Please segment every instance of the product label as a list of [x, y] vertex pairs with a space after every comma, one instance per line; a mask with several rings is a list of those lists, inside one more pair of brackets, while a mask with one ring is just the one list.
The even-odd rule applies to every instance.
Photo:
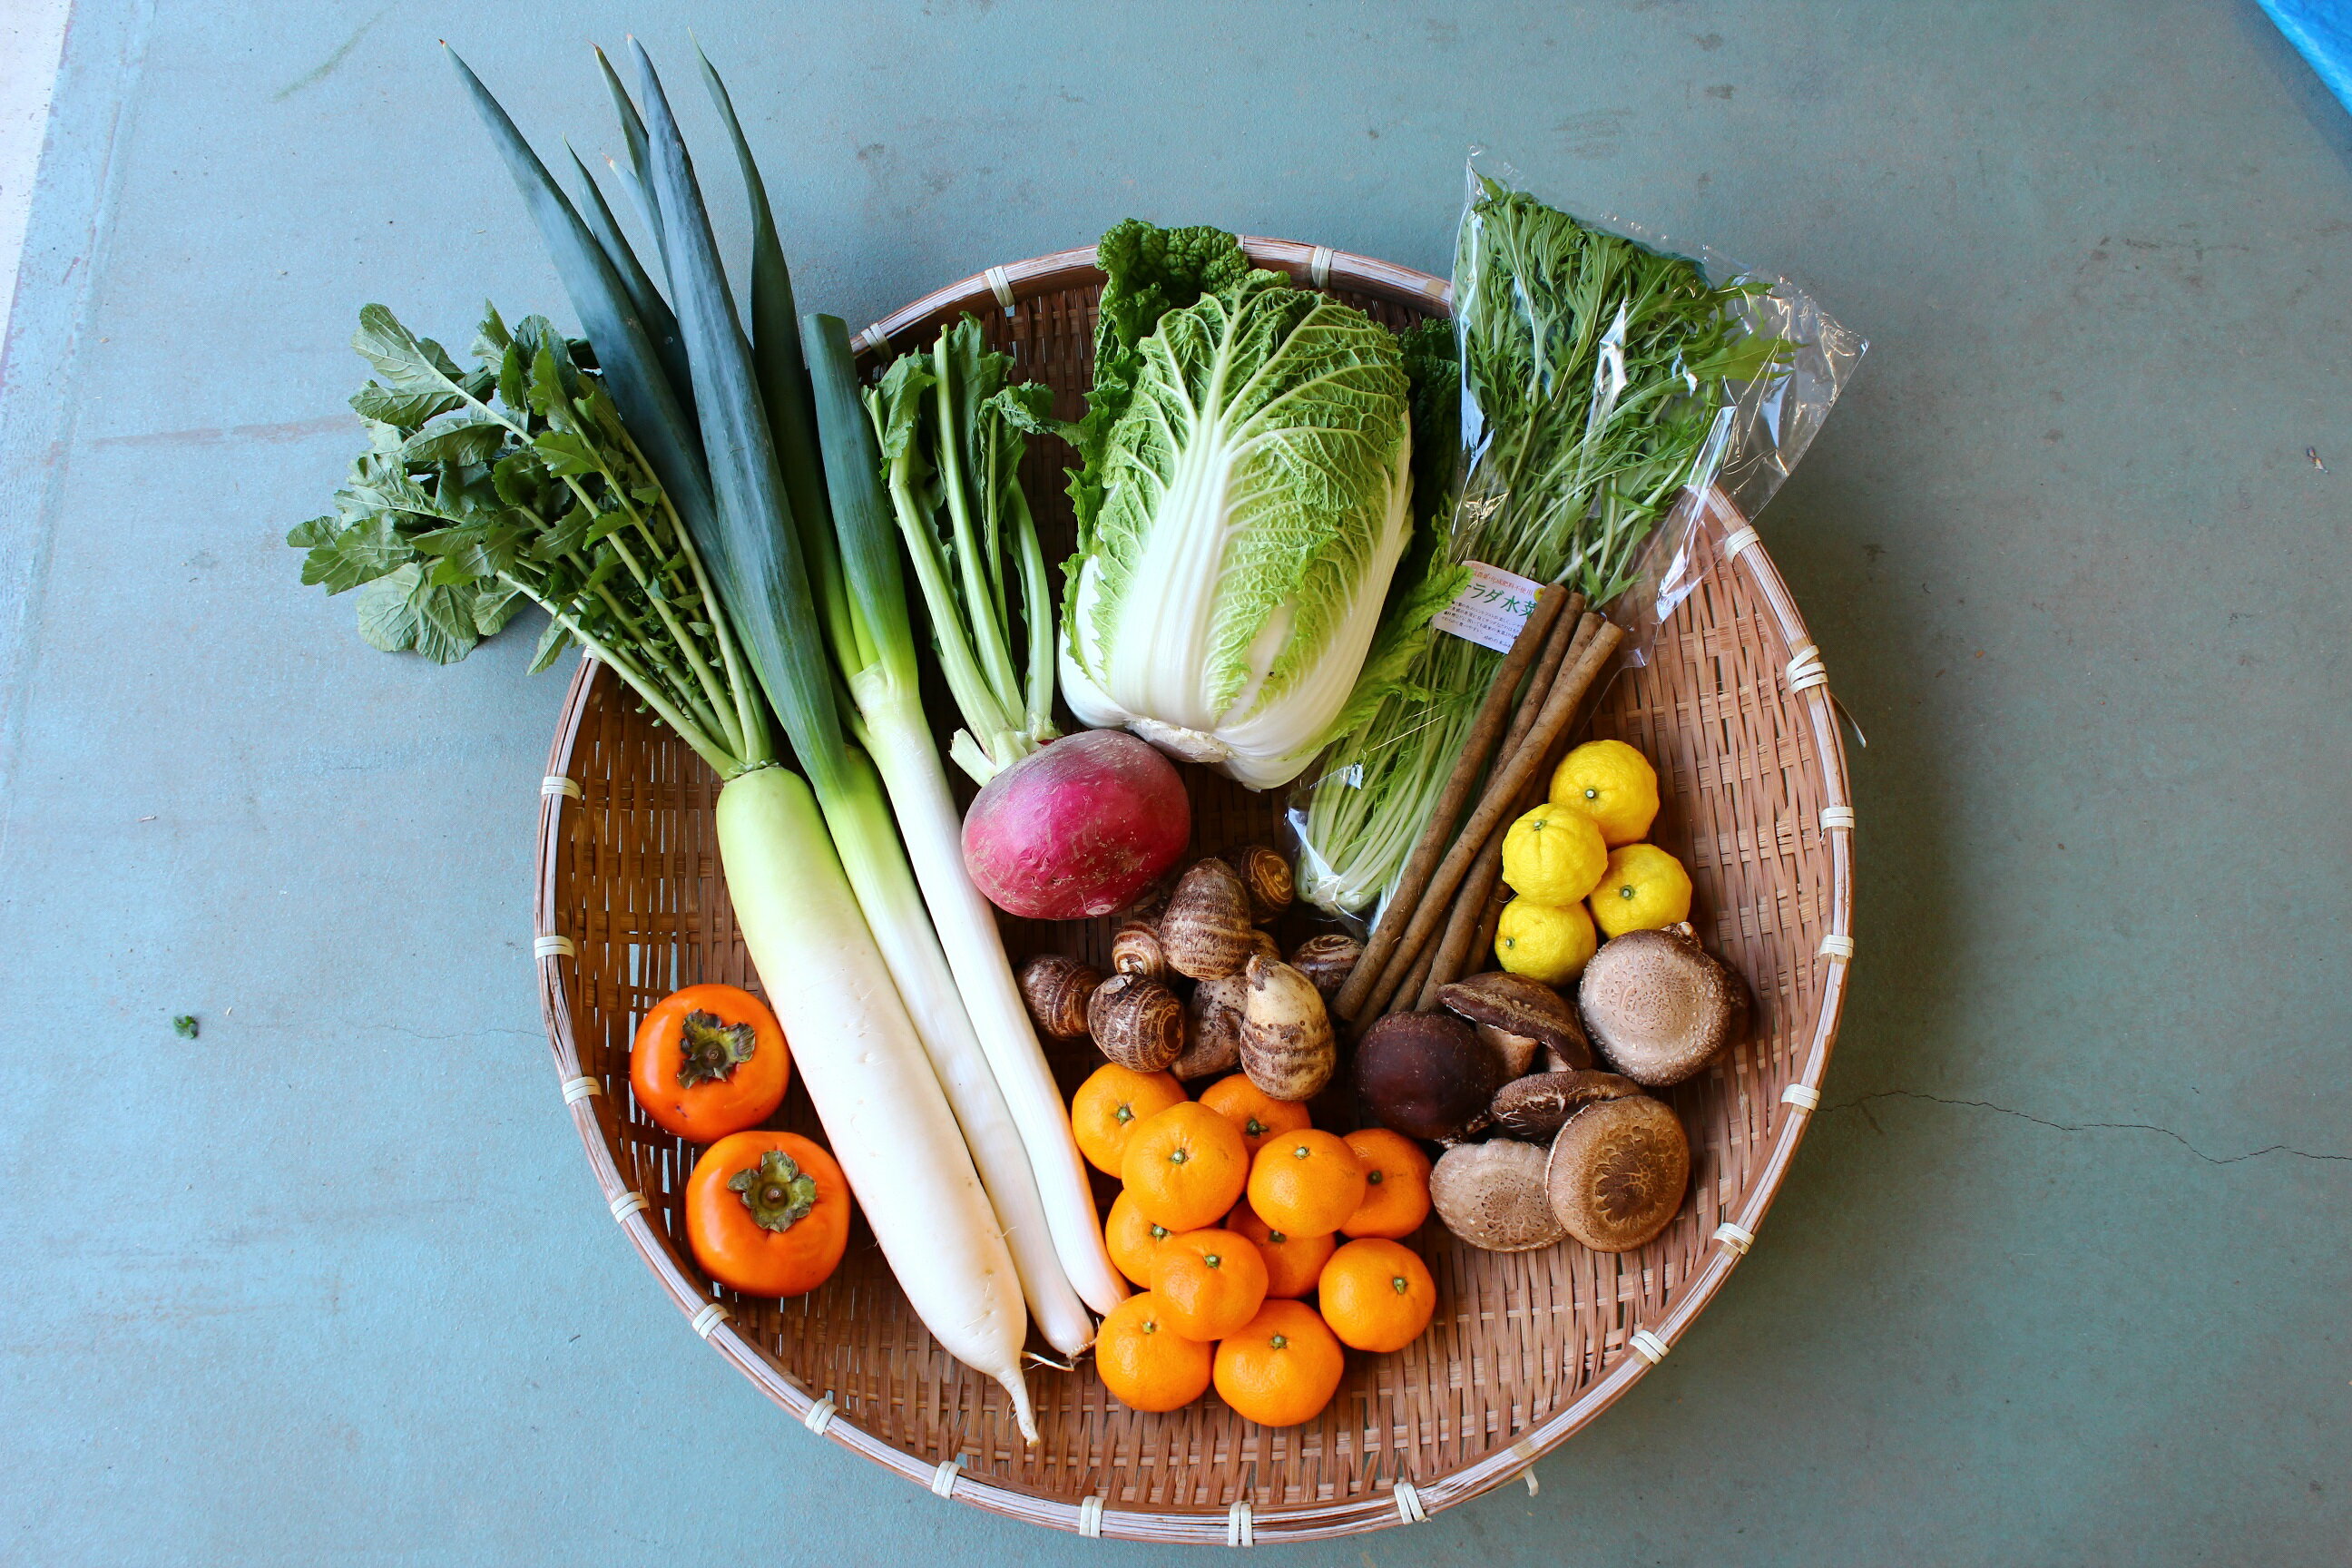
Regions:
[[1534, 607], [1542, 584], [1488, 564], [1475, 561], [1468, 563], [1471, 578], [1449, 605], [1432, 619], [1433, 628], [1463, 637], [1490, 650], [1506, 651], [1510, 647]]

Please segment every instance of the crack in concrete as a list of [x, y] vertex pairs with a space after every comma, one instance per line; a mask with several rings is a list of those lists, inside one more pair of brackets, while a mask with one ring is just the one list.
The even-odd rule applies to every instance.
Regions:
[[2235, 1163], [2281, 1152], [2313, 1161], [2352, 1163], [2352, 1154], [2306, 1151], [2279, 1142], [2233, 1157], [2210, 1155], [2171, 1129], [2147, 1123], [2100, 1121], [2077, 1124], [2053, 1121], [1986, 1100], [1954, 1099], [1905, 1089], [1874, 1092], [1822, 1108], [1824, 1115], [1845, 1110], [1860, 1110], [1874, 1129], [1883, 1131], [1867, 1110], [1869, 1101], [1895, 1098], [1921, 1100], [1950, 1107], [1985, 1109], [2063, 1132], [2105, 1130], [2126, 1130], [2155, 1132], [2173, 1140], [2203, 1162], [2219, 1166]]

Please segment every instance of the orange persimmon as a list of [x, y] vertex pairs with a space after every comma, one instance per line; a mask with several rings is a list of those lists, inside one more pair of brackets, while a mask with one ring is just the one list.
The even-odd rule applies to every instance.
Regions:
[[684, 1207], [689, 1242], [697, 1260], [711, 1278], [747, 1295], [781, 1298], [812, 1291], [830, 1278], [845, 1254], [853, 1200], [845, 1174], [829, 1152], [803, 1136], [777, 1131], [749, 1131], [724, 1137], [704, 1152], [688, 1179]]
[[772, 1011], [755, 995], [730, 984], [708, 984], [686, 987], [656, 1005], [639, 1024], [631, 1053], [631, 1085], [638, 1103], [663, 1129], [688, 1141], [708, 1143], [761, 1123], [781, 1105], [790, 1080], [791, 1060], [785, 1037]]

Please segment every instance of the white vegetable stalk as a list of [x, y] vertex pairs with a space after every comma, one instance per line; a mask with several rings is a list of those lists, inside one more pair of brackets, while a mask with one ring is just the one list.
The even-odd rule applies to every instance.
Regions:
[[[994, 910], [978, 891], [962, 862], [961, 821], [921, 700], [915, 637], [895, 526], [882, 494], [880, 454], [858, 393], [845, 324], [836, 318], [811, 314], [802, 322], [835, 537], [850, 609], [835, 652], [860, 719], [859, 736], [882, 774], [929, 917], [916, 909], [905, 922], [936, 937], [927, 948], [933, 963], [941, 950], [961, 995], [961, 1021], [976, 1037], [1018, 1137], [1005, 1138], [964, 1125], [993, 1192], [997, 1162], [1024, 1161], [1045, 1224], [1025, 1235], [1008, 1214], [1015, 1250], [1050, 1246], [1063, 1286], [1106, 1315], [1126, 1298], [1127, 1288], [1108, 1257], [1084, 1164], [1005, 952]], [[1042, 1262], [1024, 1261], [1024, 1279], [1046, 1272]]]
[[722, 788], [715, 813], [719, 841], [740, 930], [794, 1050], [794, 1059], [862, 1211], [910, 1305], [950, 1355], [999, 1382], [1013, 1399], [1020, 1429], [1032, 1444], [1038, 1435], [1019, 1360], [1026, 1325], [1019, 1279], [990, 1203], [855, 895], [827, 842], [826, 828], [809, 786], [788, 769], [769, 766], [740, 776]]
[[[1024, 1139], [993, 1066], [1001, 1052], [991, 1052], [967, 1007], [973, 992], [958, 989], [971, 965], [958, 965], [941, 945], [956, 924], [926, 910], [931, 878], [919, 892], [896, 842], [901, 831], [919, 878], [932, 837], [905, 803], [920, 785], [908, 783], [909, 745], [904, 723], [879, 722], [857, 688], [875, 684], [865, 673], [850, 681], [866, 716], [867, 742], [898, 817], [874, 790], [844, 803], [868, 821], [832, 824], [848, 877], [981, 1176], [1040, 1331], [1063, 1355], [1075, 1355], [1094, 1342], [1094, 1324], [1068, 1271]], [[916, 712], [914, 740], [937, 771], [937, 751]], [[995, 963], [1011, 979], [1000, 941]], [[938, 794], [946, 800], [944, 774]]]
[[[959, 818], [940, 755], [919, 707], [898, 700], [866, 707], [868, 749], [880, 769], [947, 960], [1003, 1099], [1022, 1129], [1018, 1144], [1034, 1176], [1026, 1190], [1038, 1199], [1062, 1274], [1089, 1307], [1106, 1315], [1126, 1298], [1128, 1289], [1108, 1258], [1085, 1166], [1069, 1131], [1068, 1120], [1012, 971], [993, 910], [973, 883], [962, 862]], [[1016, 1230], [1012, 1237], [1018, 1258], [1023, 1238]], [[980, 1141], [967, 1120], [966, 1133]], [[1067, 1354], [1075, 1348], [1054, 1341]]]

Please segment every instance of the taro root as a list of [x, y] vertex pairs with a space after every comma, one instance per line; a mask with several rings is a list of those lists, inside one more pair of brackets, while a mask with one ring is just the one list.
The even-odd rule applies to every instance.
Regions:
[[1161, 945], [1171, 969], [1192, 979], [1203, 980], [1238, 973], [1255, 949], [1255, 932], [1246, 892], [1237, 874], [1224, 861], [1210, 858], [1195, 863], [1181, 877], [1158, 922]]
[[1131, 974], [1118, 974], [1104, 982], [1093, 994], [1088, 1005], [1088, 1024], [1096, 1044], [1108, 1060], [1139, 1072], [1154, 1073], [1166, 1069], [1184, 1053], [1187, 1018], [1183, 1003], [1163, 984]]
[[1251, 845], [1225, 851], [1221, 858], [1234, 870], [1244, 885], [1255, 922], [1263, 924], [1275, 921], [1288, 909], [1295, 897], [1292, 869], [1286, 858], [1265, 845]]
[[1251, 1083], [1272, 1099], [1303, 1102], [1323, 1090], [1338, 1066], [1336, 1038], [1324, 1001], [1309, 978], [1289, 964], [1253, 955], [1244, 971], [1245, 992], [1240, 1032], [1239, 1062]]
[[1446, 1013], [1401, 1013], [1385, 1016], [1368, 1031], [1355, 1051], [1354, 1081], [1363, 1106], [1377, 1121], [1409, 1136], [1433, 1141], [1454, 1141], [1483, 1124], [1486, 1111], [1501, 1078], [1492, 1054], [1479, 1043], [1470, 1025]]
[[1446, 1151], [1433, 1165], [1430, 1177], [1431, 1203], [1450, 1232], [1470, 1245], [1492, 1251], [1526, 1251], [1559, 1242], [1565, 1233], [1546, 1192], [1546, 1155], [1540, 1147], [1507, 1139], [1494, 1139], [1483, 1143], [1459, 1145]]
[[1042, 1033], [1056, 1040], [1076, 1040], [1088, 1035], [1087, 1010], [1090, 997], [1104, 977], [1089, 964], [1058, 954], [1043, 954], [1028, 960], [1019, 971], [1018, 984], [1034, 1023]]
[[1591, 1067], [1591, 1050], [1573, 1007], [1550, 986], [1519, 974], [1498, 971], [1467, 977], [1440, 988], [1439, 1004], [1478, 1025], [1480, 1038], [1497, 1053], [1507, 1080], [1528, 1074], [1539, 1048], [1572, 1068]]
[[1249, 952], [1251, 955], [1261, 957], [1272, 963], [1283, 963], [1280, 947], [1272, 935], [1261, 926], [1253, 930]]
[[1131, 973], [1149, 980], [1164, 981], [1168, 972], [1165, 953], [1156, 926], [1147, 920], [1127, 919], [1114, 933], [1109, 956], [1114, 973]]
[[1328, 1004], [1343, 986], [1363, 952], [1362, 943], [1345, 933], [1325, 933], [1307, 939], [1290, 955], [1289, 963], [1309, 977]]
[[1641, 1086], [1619, 1075], [1598, 1071], [1552, 1071], [1524, 1077], [1505, 1084], [1496, 1093], [1490, 1106], [1491, 1120], [1503, 1132], [1532, 1142], [1548, 1143], [1569, 1118], [1591, 1103], [1642, 1094]]
[[1690, 1157], [1687, 1137], [1677, 1117], [1666, 1104], [1644, 1095], [1591, 1103], [1570, 1118], [1554, 1141], [1545, 1178], [1550, 1206], [1568, 1233], [1593, 1250], [1616, 1254], [1640, 1247], [1662, 1232], [1680, 1207], [1688, 1183]]
[[1188, 1046], [1170, 1069], [1179, 1079], [1188, 1080], [1232, 1072], [1239, 1063], [1243, 1003], [1247, 993], [1244, 975], [1238, 973], [1197, 983], [1188, 1005]]
[[1584, 970], [1579, 988], [1579, 1005], [1586, 1027], [1607, 1066], [1647, 1087], [1665, 1087], [1684, 1081], [1702, 1070], [1738, 1037], [1747, 1023], [1748, 999], [1744, 986], [1733, 971], [1705, 952], [1686, 926], [1628, 932], [1605, 942]]

